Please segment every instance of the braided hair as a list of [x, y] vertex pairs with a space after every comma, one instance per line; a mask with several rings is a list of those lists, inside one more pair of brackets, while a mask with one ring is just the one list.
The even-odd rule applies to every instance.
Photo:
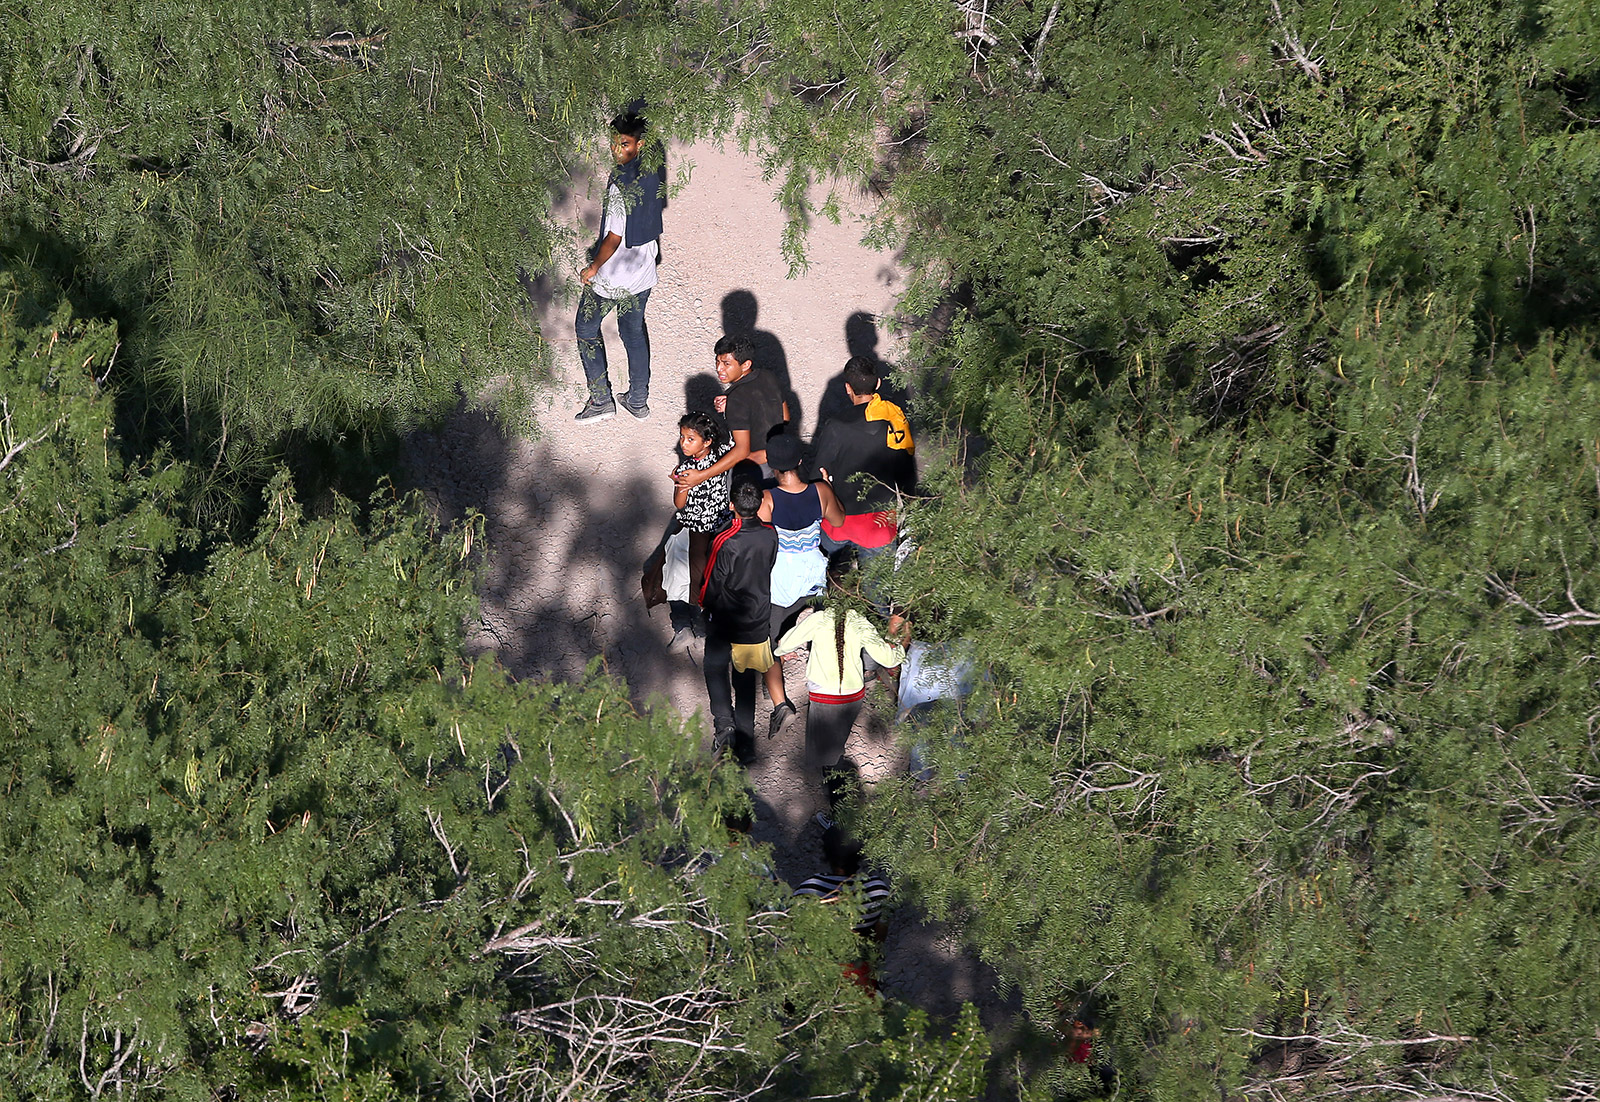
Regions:
[[845, 640], [847, 619], [850, 610], [849, 593], [849, 584], [857, 564], [857, 556], [854, 548], [846, 546], [838, 549], [830, 556], [827, 566], [829, 605], [834, 614], [835, 644], [838, 674], [842, 682], [844, 674]]

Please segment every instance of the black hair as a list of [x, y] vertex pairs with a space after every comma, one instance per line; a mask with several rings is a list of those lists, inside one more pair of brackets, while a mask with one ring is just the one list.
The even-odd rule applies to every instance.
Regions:
[[624, 134], [638, 140], [642, 140], [648, 129], [648, 122], [644, 117], [632, 110], [628, 110], [612, 119], [610, 125], [612, 132], [620, 134]]
[[803, 462], [803, 446], [798, 437], [780, 432], [767, 439], [767, 464], [775, 472], [783, 472], [799, 469]]
[[863, 847], [861, 843], [850, 837], [836, 824], [824, 830], [822, 841], [824, 856], [831, 868], [843, 875], [854, 876], [859, 872]]
[[687, 428], [693, 430], [710, 444], [713, 452], [727, 442], [720, 421], [707, 412], [699, 410], [690, 410], [680, 418], [678, 424], [679, 430]]
[[842, 545], [829, 555], [826, 566], [827, 581], [843, 588], [849, 575], [858, 565], [858, 556], [855, 547], [850, 545]]
[[873, 359], [863, 356], [853, 356], [847, 361], [843, 370], [843, 380], [857, 396], [870, 395], [877, 391], [879, 383], [877, 364]]
[[1059, 1020], [1064, 1027], [1077, 1022], [1091, 1032], [1099, 1031], [1102, 1024], [1102, 1009], [1100, 997], [1094, 991], [1080, 997], [1075, 991], [1069, 989], [1058, 994], [1054, 1000], [1054, 1006], [1060, 1016]]
[[714, 350], [715, 356], [731, 353], [737, 362], [744, 363], [754, 361], [754, 345], [746, 335], [724, 335], [715, 343]]
[[762, 504], [762, 492], [759, 484], [753, 481], [739, 480], [733, 485], [730, 497], [732, 507], [735, 513], [742, 518], [747, 519], [756, 517]]

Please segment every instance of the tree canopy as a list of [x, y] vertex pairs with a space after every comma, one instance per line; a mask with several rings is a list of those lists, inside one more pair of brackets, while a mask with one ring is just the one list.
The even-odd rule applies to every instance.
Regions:
[[[537, 1098], [603, 1094], [655, 1098], [790, 1096], [825, 1087], [880, 1098], [953, 1098], [969, 1092], [988, 1049], [974, 1018], [933, 1035], [920, 1017], [886, 1013], [839, 971], [855, 939], [839, 909], [791, 903], [758, 849], [729, 828], [750, 805], [736, 769], [708, 767], [673, 715], [634, 713], [624, 687], [598, 677], [582, 684], [522, 685], [460, 655], [461, 622], [471, 602], [472, 525], [438, 533], [414, 500], [377, 501], [361, 525], [351, 507], [315, 520], [304, 515], [284, 475], [274, 481], [253, 538], [212, 552], [202, 571], [173, 574], [164, 561], [186, 538], [172, 516], [173, 471], [161, 463], [132, 468], [108, 446], [109, 401], [95, 390], [115, 343], [110, 325], [75, 321], [65, 306], [28, 325], [16, 286], [0, 321], [8, 508], [0, 512], [9, 628], [0, 642], [0, 712], [6, 719], [6, 807], [0, 874], [12, 906], [0, 932], [0, 1075], [16, 1097]], [[949, 1070], [948, 1094], [912, 1078], [931, 1061]]]
[[[1253, 1096], [1581, 1097], [1596, 1065], [1597, 1006], [1575, 978], [1592, 968], [1599, 704], [1593, 675], [1600, 462], [1595, 345], [1596, 105], [1592, 15], [1506, 5], [1228, 7], [1122, 4], [1083, 9], [1002, 4], [972, 13], [968, 91], [929, 104], [892, 191], [925, 277], [920, 308], [955, 319], [923, 349], [924, 414], [952, 425], [968, 463], [938, 470], [913, 518], [915, 567], [896, 578], [906, 604], [938, 613], [933, 631], [971, 638], [993, 677], [988, 703], [953, 721], [936, 791], [902, 790], [868, 808], [882, 855], [1022, 986], [1035, 1015], [1090, 992], [1110, 1006], [1116, 1063], [1152, 1095], [1183, 1097], [1219, 1087]], [[1086, 1091], [1090, 1082], [1064, 1067], [1055, 1086]]]
[[[521, 282], [573, 244], [546, 224], [551, 191], [611, 109], [643, 94], [670, 136], [743, 129], [802, 211], [810, 181], [842, 170], [883, 196], [876, 236], [913, 267], [915, 413], [955, 455], [908, 510], [915, 568], [885, 580], [928, 636], [970, 639], [989, 676], [976, 699], [926, 724], [938, 778], [887, 786], [860, 811], [871, 853], [936, 914], [953, 919], [1042, 1020], [1063, 1000], [1097, 999], [1122, 1090], [1143, 1097], [1584, 1099], [1600, 1067], [1596, 907], [1597, 572], [1600, 18], [1584, 3], [1171, 4], [953, 3], [595, 5], [18, 5], [0, 30], [4, 400], [0, 702], [9, 724], [3, 881], [19, 917], [0, 927], [5, 1076], [24, 1095], [537, 1096], [576, 1084], [646, 1097], [915, 1091], [943, 1066], [960, 1098], [986, 1045], [969, 1016], [952, 1037], [866, 1003], [829, 965], [845, 931], [810, 909], [779, 915], [769, 889], [724, 852], [733, 778], [690, 761], [674, 719], [633, 714], [612, 682], [525, 687], [459, 655], [475, 529], [441, 530], [391, 490], [362, 505], [296, 492], [333, 451], [380, 458], [382, 438], [504, 375], [513, 419], [542, 355]], [[1036, 1098], [1097, 1090], [1083, 1067], [1066, 1061], [1007, 1085]]]

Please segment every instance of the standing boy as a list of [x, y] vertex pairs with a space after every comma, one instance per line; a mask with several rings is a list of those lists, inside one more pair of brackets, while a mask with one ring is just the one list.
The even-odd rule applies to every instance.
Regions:
[[591, 262], [579, 273], [583, 287], [575, 324], [578, 350], [589, 388], [588, 400], [574, 419], [583, 423], [613, 418], [616, 411], [600, 324], [606, 314], [616, 308], [619, 333], [628, 358], [629, 385], [621, 406], [639, 420], [649, 416], [650, 346], [644, 314], [651, 290], [656, 286], [665, 184], [661, 167], [645, 168], [640, 161], [647, 125], [642, 117], [630, 111], [612, 120], [611, 152], [616, 166], [609, 179], [602, 237]]
[[735, 482], [731, 496], [734, 520], [714, 538], [699, 600], [708, 622], [703, 668], [718, 749], [730, 745], [740, 764], [750, 765], [755, 759], [754, 722], [757, 679], [774, 663], [769, 633], [771, 572], [777, 553], [777, 536], [774, 530], [760, 521], [761, 491], [753, 482]]
[[[765, 465], [767, 442], [772, 436], [782, 432], [788, 420], [789, 411], [777, 378], [768, 371], [753, 367], [753, 343], [745, 336], [723, 336], [714, 345], [715, 366], [718, 379], [725, 386], [725, 393], [716, 398], [715, 405], [729, 429], [733, 447], [718, 463], [702, 472], [690, 472], [680, 484], [692, 487], [699, 482], [731, 471], [747, 458], [753, 464]], [[744, 481], [743, 477], [736, 472], [735, 481]]]

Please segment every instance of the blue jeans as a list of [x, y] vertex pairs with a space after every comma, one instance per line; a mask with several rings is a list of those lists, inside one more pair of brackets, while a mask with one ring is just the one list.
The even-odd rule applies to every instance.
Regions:
[[629, 385], [624, 402], [635, 407], [647, 404], [650, 376], [650, 346], [644, 311], [651, 291], [646, 290], [629, 299], [613, 300], [598, 296], [590, 286], [584, 286], [578, 307], [575, 326], [579, 356], [588, 382], [591, 398], [601, 404], [611, 403], [613, 399], [604, 342], [601, 336], [601, 323], [607, 312], [616, 308], [619, 333], [628, 358]]

